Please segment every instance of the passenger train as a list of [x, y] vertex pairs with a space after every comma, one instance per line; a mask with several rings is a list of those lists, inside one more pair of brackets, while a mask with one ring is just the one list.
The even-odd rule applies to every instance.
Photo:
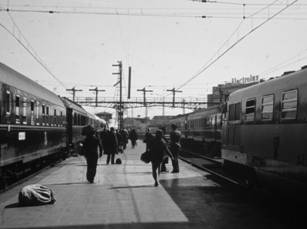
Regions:
[[273, 179], [287, 181], [294, 185], [305, 186], [307, 183], [307, 137], [306, 133], [307, 129], [307, 65], [300, 70], [295, 72], [286, 72], [282, 76], [242, 89], [236, 91], [229, 95], [228, 105], [228, 110], [223, 128], [222, 147], [222, 157], [226, 166], [241, 168], [240, 172], [244, 177], [247, 183], [252, 183], [256, 182], [265, 183], [270, 183]]
[[179, 115], [170, 120], [167, 129], [169, 132], [171, 124], [175, 124], [182, 134], [182, 138], [181, 143], [185, 148], [189, 148], [195, 151], [200, 153], [204, 153], [208, 156], [213, 157], [221, 157], [221, 132], [222, 126], [223, 112], [222, 114], [223, 105], [216, 105], [205, 109], [201, 109], [184, 115]]
[[54, 158], [65, 158], [76, 142], [80, 140], [82, 126], [89, 124], [97, 127], [105, 124], [104, 120], [95, 117], [84, 110], [81, 106], [66, 98], [62, 98], [33, 81], [0, 62], [0, 148], [0, 186], [4, 186], [12, 177], [24, 174], [30, 167], [35, 167], [48, 162]]
[[236, 91], [230, 94], [227, 104], [200, 110], [184, 115], [175, 116], [169, 123], [175, 123], [183, 134], [182, 144], [188, 146], [197, 146], [209, 156], [221, 156], [225, 170], [232, 171], [248, 185], [277, 183], [284, 184], [289, 183], [289, 187], [296, 186], [306, 187], [307, 183], [307, 72], [307, 65], [296, 71], [287, 72], [280, 76]]

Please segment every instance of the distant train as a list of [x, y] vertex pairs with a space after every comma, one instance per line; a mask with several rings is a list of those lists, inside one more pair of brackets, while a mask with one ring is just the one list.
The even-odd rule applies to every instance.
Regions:
[[217, 105], [205, 109], [201, 109], [194, 112], [183, 115], [179, 115], [170, 120], [167, 127], [168, 133], [170, 130], [170, 125], [175, 124], [182, 133], [182, 138], [181, 142], [184, 147], [190, 148], [196, 151], [204, 153], [211, 157], [221, 157], [221, 135], [223, 115], [222, 113], [223, 107], [222, 105]]
[[0, 62], [0, 147], [0, 187], [13, 177], [23, 173], [30, 167], [37, 167], [53, 158], [67, 157], [68, 152], [81, 137], [81, 127], [88, 124], [95, 126], [105, 125], [104, 120], [99, 119], [88, 113], [79, 105], [66, 98], [62, 98], [33, 81], [10, 68]]

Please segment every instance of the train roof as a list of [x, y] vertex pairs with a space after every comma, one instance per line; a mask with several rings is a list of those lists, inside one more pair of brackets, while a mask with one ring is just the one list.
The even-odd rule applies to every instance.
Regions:
[[75, 102], [65, 97], [61, 97], [62, 100], [67, 107], [79, 112], [85, 115], [86, 116], [88, 116], [88, 113], [82, 106]]
[[0, 62], [0, 83], [4, 83], [17, 88], [18, 89], [27, 92], [32, 95], [40, 98], [50, 102], [57, 105], [64, 106], [64, 105], [60, 98], [55, 94], [46, 88], [18, 72], [14, 70], [6, 65]]
[[262, 95], [269, 94], [276, 91], [283, 90], [289, 90], [297, 88], [298, 86], [303, 84], [307, 84], [307, 69], [303, 66], [302, 69], [294, 72], [293, 71], [284, 73], [283, 75], [251, 86], [246, 88], [240, 89], [230, 94], [229, 99], [229, 103], [235, 103], [239, 101], [244, 97], [245, 98], [249, 98], [254, 97], [260, 94]]
[[206, 114], [210, 114], [214, 113], [221, 112], [221, 105], [213, 105], [215, 106], [211, 106], [207, 108], [204, 108], [194, 111], [193, 112], [188, 114], [188, 116], [189, 118], [194, 117], [196, 117], [200, 115]]

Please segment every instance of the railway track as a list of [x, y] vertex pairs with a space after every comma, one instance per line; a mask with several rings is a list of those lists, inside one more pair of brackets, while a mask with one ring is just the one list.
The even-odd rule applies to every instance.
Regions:
[[220, 159], [214, 159], [195, 153], [192, 152], [184, 149], [180, 154], [179, 158], [184, 161], [190, 164], [215, 176], [232, 184], [237, 185], [243, 188], [246, 188], [246, 186], [243, 182], [236, 178], [228, 174], [223, 170], [222, 165], [222, 160]]

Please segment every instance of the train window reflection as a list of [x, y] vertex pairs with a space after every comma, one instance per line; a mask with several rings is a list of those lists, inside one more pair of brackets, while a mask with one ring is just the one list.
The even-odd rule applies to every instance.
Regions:
[[22, 111], [23, 120], [22, 124], [27, 124], [26, 115], [27, 117], [27, 99], [25, 96], [23, 99], [23, 113]]
[[255, 117], [256, 103], [256, 99], [249, 99], [248, 101], [247, 99], [246, 105], [245, 120], [248, 121], [254, 121]]
[[297, 109], [297, 90], [293, 90], [285, 92], [282, 94], [281, 117], [283, 119], [296, 119]]
[[272, 120], [273, 118], [273, 107], [274, 95], [266, 95], [268, 96], [263, 96], [262, 101], [262, 119], [265, 120]]
[[18, 95], [16, 95], [15, 100], [15, 110], [16, 120], [16, 124], [19, 124], [20, 122], [19, 115], [20, 117], [20, 96]]
[[11, 100], [10, 91], [6, 91], [6, 99], [5, 97], [6, 103], [6, 114], [9, 115], [10, 115], [11, 111]]

